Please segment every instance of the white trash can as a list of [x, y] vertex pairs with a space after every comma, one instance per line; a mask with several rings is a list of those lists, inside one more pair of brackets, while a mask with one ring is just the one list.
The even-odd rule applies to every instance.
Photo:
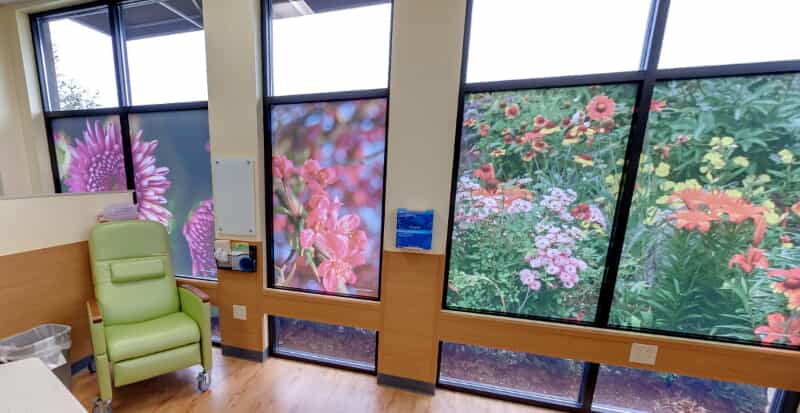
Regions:
[[51, 369], [67, 388], [71, 388], [71, 366], [69, 362], [69, 354], [71, 347], [71, 327], [67, 325], [53, 324], [43, 324], [27, 331], [8, 337], [0, 339], [0, 364], [6, 363], [29, 358], [39, 358], [47, 367]]

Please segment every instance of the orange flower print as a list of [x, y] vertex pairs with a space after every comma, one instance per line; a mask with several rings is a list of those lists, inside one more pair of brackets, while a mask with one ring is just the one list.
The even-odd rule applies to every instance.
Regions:
[[773, 290], [777, 292], [782, 293], [789, 299], [788, 308], [794, 310], [800, 308], [800, 268], [794, 268], [790, 269], [778, 269], [768, 272], [769, 277], [782, 277], [782, 281], [779, 281], [772, 284]]
[[517, 116], [518, 116], [520, 112], [520, 108], [518, 104], [514, 104], [509, 106], [505, 109], [505, 115], [508, 120], [513, 119]]
[[761, 339], [762, 343], [771, 344], [781, 342], [787, 343], [795, 346], [800, 345], [800, 318], [787, 320], [783, 314], [779, 313], [773, 313], [768, 315], [767, 319], [768, 325], [763, 325], [755, 328], [754, 333]]
[[767, 269], [769, 265], [767, 257], [764, 254], [764, 250], [750, 246], [746, 254], [736, 254], [729, 260], [728, 267], [732, 269], [734, 266], [738, 266], [743, 271], [749, 274], [756, 268]]
[[464, 121], [463, 125], [466, 127], [470, 127], [471, 128], [475, 126], [477, 122], [476, 121], [474, 118], [468, 118]]
[[691, 210], [682, 210], [674, 213], [675, 223], [676, 228], [680, 229], [689, 230], [698, 229], [700, 232], [705, 233], [710, 229], [711, 223], [720, 219], [718, 216], [699, 211]]
[[587, 113], [591, 120], [603, 120], [612, 118], [615, 112], [615, 101], [607, 96], [603, 95], [598, 95], [591, 100], [587, 106]]
[[710, 192], [700, 189], [686, 189], [672, 194], [670, 200], [680, 199], [691, 211], [698, 214], [690, 214], [697, 219], [703, 214], [715, 217], [709, 223], [714, 220], [719, 220], [724, 214], [732, 224], [738, 224], [751, 218], [755, 227], [752, 242], [752, 246], [757, 246], [763, 241], [767, 228], [764, 208], [753, 205], [741, 198], [735, 198], [720, 192]]

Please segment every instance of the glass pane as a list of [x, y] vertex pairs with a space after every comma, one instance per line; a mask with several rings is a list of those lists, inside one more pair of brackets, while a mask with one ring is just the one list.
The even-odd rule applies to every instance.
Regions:
[[73, 193], [123, 191], [127, 190], [125, 167], [119, 116], [108, 116], [106, 117], [89, 117], [52, 119], [52, 136], [59, 173], [61, 189], [63, 193]]
[[358, 1], [346, 0], [300, 2], [272, 0], [272, 62], [274, 95], [287, 95], [384, 88], [388, 87], [389, 56], [391, 17], [391, 2], [383, 0], [368, 0]]
[[377, 297], [380, 271], [385, 150], [386, 99], [366, 99], [351, 101], [279, 105], [272, 107], [272, 149], [274, 270], [276, 286], [361, 297]]
[[212, 305], [211, 308], [211, 332], [212, 342], [217, 343], [221, 343], [220, 322], [220, 311], [218, 306]]
[[172, 0], [168, 2], [142, 2], [122, 6], [122, 15], [126, 39], [132, 103], [136, 105], [169, 103], [207, 100], [206, 59], [201, 0]]
[[140, 218], [160, 222], [168, 228], [175, 274], [216, 279], [216, 262], [214, 258], [214, 244], [215, 234], [207, 110], [193, 110], [129, 115]]
[[602, 412], [642, 412], [665, 413], [687, 412], [710, 413], [767, 413], [775, 395], [775, 390], [756, 386], [689, 377], [668, 373], [663, 373], [612, 366], [601, 366], [593, 402], [593, 409]]
[[794, 0], [746, 1], [707, 0], [703, 1], [689, 0], [671, 0], [670, 7], [659, 66], [665, 68], [731, 64], [800, 59], [800, 50], [794, 40], [800, 37], [800, 26], [796, 25], [795, 17], [800, 14], [800, 3]]
[[276, 341], [274, 351], [280, 354], [323, 362], [338, 364], [363, 369], [374, 370], [375, 366], [377, 343], [377, 333], [371, 330], [327, 324], [282, 317], [273, 317]]
[[39, 21], [41, 36], [42, 61], [45, 77], [46, 89], [45, 94], [50, 105], [49, 110], [71, 110], [117, 106], [118, 102], [109, 18], [107, 8], [99, 7], [59, 16], [45, 18]]
[[519, 398], [545, 400], [557, 403], [577, 403], [583, 372], [583, 363], [571, 360], [554, 358], [527, 353], [495, 349], [491, 348], [451, 343], [442, 343], [439, 381], [443, 384]]
[[516, 91], [466, 95], [465, 102], [448, 279], [447, 307], [459, 309], [524, 316], [534, 316], [591, 322], [594, 318], [607, 250], [636, 89], [635, 85], [608, 85]]
[[474, 0], [471, 19], [467, 82], [479, 82], [639, 70], [650, 6], [648, 0], [626, 1], [615, 0], [602, 2], [577, 0], [543, 1], [517, 0]]
[[800, 74], [735, 77], [663, 82], [656, 85], [648, 130], [629, 219], [611, 318], [613, 324], [635, 328], [644, 328], [769, 344], [800, 346], [800, 249], [794, 245], [800, 241], [800, 111]]

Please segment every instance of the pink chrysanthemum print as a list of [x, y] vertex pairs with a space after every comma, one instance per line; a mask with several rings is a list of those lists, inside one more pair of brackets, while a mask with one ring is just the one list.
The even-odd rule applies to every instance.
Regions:
[[[76, 145], [69, 147], [70, 162], [64, 182], [70, 192], [100, 192], [126, 189], [126, 181], [121, 132], [115, 122], [110, 122], [104, 127], [100, 121], [96, 121], [92, 124], [88, 120], [81, 140], [77, 140]], [[154, 152], [158, 144], [158, 140], [143, 141], [141, 131], [132, 138], [132, 150], [139, 218], [156, 221], [166, 226], [172, 215], [163, 205], [168, 203], [164, 195], [171, 185], [167, 177], [170, 169], [157, 166]]]
[[214, 241], [215, 237], [214, 224], [214, 216], [213, 201], [209, 199], [204, 201], [196, 208], [192, 211], [183, 228], [183, 234], [189, 247], [192, 263], [192, 273], [196, 276], [213, 277], [216, 273], [216, 262], [214, 256]]

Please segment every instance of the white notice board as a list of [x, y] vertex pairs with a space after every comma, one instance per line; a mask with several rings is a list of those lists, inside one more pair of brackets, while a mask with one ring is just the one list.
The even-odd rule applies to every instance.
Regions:
[[256, 236], [255, 210], [254, 161], [250, 159], [218, 159], [213, 162], [214, 171], [213, 178], [216, 232], [226, 234]]

